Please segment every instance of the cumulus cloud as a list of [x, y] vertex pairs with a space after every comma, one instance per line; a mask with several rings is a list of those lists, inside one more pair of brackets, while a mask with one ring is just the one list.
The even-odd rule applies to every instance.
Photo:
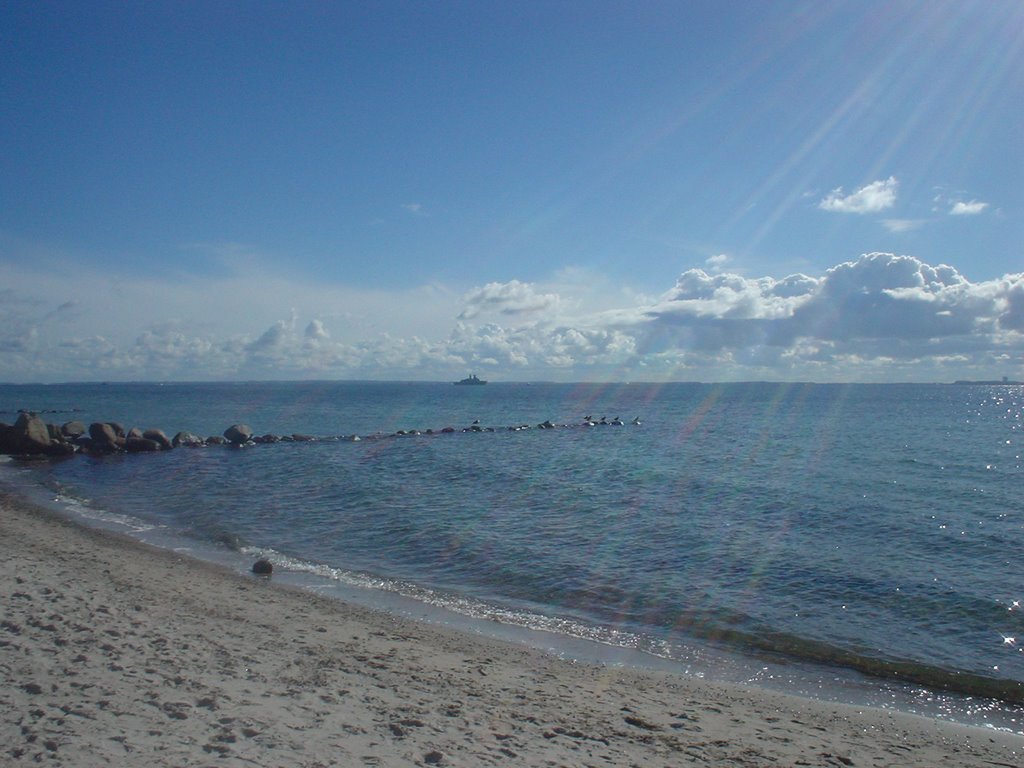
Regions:
[[949, 215], [977, 215], [983, 212], [989, 205], [987, 202], [981, 202], [973, 200], [968, 202], [958, 201], [953, 203], [949, 211]]
[[718, 254], [709, 258], [705, 261], [705, 265], [711, 272], [719, 272], [723, 270], [730, 260], [730, 257], [726, 254]]
[[878, 212], [890, 208], [895, 204], [898, 186], [898, 181], [893, 175], [887, 179], [874, 181], [847, 195], [841, 187], [835, 189], [819, 202], [818, 207], [824, 210], [833, 212], [862, 214]]
[[304, 336], [307, 340], [320, 342], [329, 340], [330, 336], [326, 330], [322, 321], [318, 319], [315, 319], [310, 321], [305, 330]]
[[[216, 323], [156, 318], [158, 303], [144, 299], [144, 320], [122, 318], [109, 327], [135, 326], [133, 336], [99, 331], [114, 304], [81, 298], [73, 302], [47, 288], [33, 297], [24, 291], [0, 290], [0, 343], [5, 375], [13, 380], [340, 378], [447, 380], [473, 369], [495, 379], [632, 380], [644, 379], [937, 380], [1021, 375], [1024, 358], [1024, 273], [974, 283], [953, 267], [888, 253], [872, 253], [835, 265], [821, 274], [751, 277], [728, 272], [687, 269], [658, 297], [624, 293], [613, 307], [603, 296], [598, 310], [582, 301], [573, 282], [547, 287], [519, 281], [481, 285], [459, 298], [437, 288], [374, 297], [375, 314], [348, 294], [329, 312], [314, 290], [238, 291], [238, 295], [274, 297], [257, 311], [250, 299], [238, 333]], [[401, 327], [381, 325], [391, 314], [410, 315]], [[216, 304], [209, 293], [193, 297], [196, 306]], [[296, 310], [277, 308], [294, 293]], [[216, 296], [236, 295], [218, 284]], [[137, 284], [127, 287], [146, 298]]]

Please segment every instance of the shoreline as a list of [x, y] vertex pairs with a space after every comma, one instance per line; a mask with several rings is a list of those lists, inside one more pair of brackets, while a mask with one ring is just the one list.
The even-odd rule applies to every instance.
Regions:
[[106, 531], [85, 527], [5, 492], [0, 495], [0, 532], [7, 545], [2, 567], [2, 735], [5, 761], [14, 766], [37, 761], [79, 766], [243, 764], [303, 766], [333, 765], [654, 764], [823, 765], [1017, 765], [1024, 755], [1024, 736], [885, 710], [829, 703], [724, 683], [712, 683], [665, 672], [564, 661], [538, 650], [395, 616], [232, 571]]

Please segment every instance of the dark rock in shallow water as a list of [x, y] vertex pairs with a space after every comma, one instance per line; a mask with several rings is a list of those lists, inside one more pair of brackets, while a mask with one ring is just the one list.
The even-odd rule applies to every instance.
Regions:
[[136, 427], [132, 427], [124, 436], [129, 439], [134, 438], [140, 438], [144, 437], [143, 431]]
[[242, 424], [235, 424], [225, 430], [223, 434], [226, 439], [231, 443], [235, 445], [240, 445], [250, 441], [253, 435], [253, 431], [248, 425]]
[[47, 424], [38, 416], [22, 413], [14, 424], [14, 429], [19, 432], [26, 447], [45, 449], [51, 441], [50, 431]]
[[80, 421], [70, 421], [63, 424], [61, 428], [61, 431], [63, 435], [69, 438], [77, 438], [83, 436], [87, 431], [84, 423]]
[[271, 575], [273, 568], [272, 563], [266, 559], [259, 559], [252, 565], [252, 573], [259, 575]]
[[12, 425], [4, 423], [0, 425], [0, 454], [14, 454], [18, 452], [18, 446], [19, 442], [16, 437], [16, 434]]
[[142, 435], [145, 439], [157, 442], [163, 450], [168, 450], [174, 447], [172, 442], [162, 430], [158, 429], [146, 429]]
[[157, 441], [148, 439], [143, 437], [137, 437], [131, 436], [126, 439], [125, 447], [127, 451], [131, 453], [146, 452], [155, 452], [161, 450], [161, 446]]
[[98, 447], [101, 449], [105, 446], [114, 447], [116, 444], [118, 436], [113, 426], [107, 423], [93, 422], [89, 427], [88, 431], [94, 447]]
[[11, 454], [32, 454], [37, 455], [46, 453], [52, 442], [47, 424], [40, 418], [34, 414], [22, 412], [14, 424], [6, 429], [0, 437], [3, 452]]
[[181, 431], [176, 434], [172, 440], [172, 445], [176, 447], [180, 446], [193, 447], [198, 447], [204, 445], [205, 441], [200, 437], [189, 432]]
[[278, 436], [270, 433], [255, 437], [253, 439], [254, 442], [264, 444], [270, 444], [278, 442], [282, 439]]
[[64, 441], [53, 441], [45, 451], [46, 455], [55, 457], [72, 455], [78, 451], [76, 444]]
[[223, 445], [227, 443], [227, 439], [222, 436], [216, 435], [208, 437], [205, 441], [207, 445]]

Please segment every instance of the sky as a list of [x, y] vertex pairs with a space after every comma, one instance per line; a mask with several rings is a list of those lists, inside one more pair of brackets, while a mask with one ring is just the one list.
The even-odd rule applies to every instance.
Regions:
[[452, 380], [474, 373], [493, 381], [941, 381], [1024, 376], [1024, 8], [1020, 0], [892, 1], [455, 2], [36, 2], [0, 0], [0, 382], [306, 379]]

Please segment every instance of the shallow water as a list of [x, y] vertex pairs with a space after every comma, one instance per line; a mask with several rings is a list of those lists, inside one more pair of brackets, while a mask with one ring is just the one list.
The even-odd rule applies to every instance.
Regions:
[[[773, 663], [812, 663], [859, 673], [886, 685], [894, 681], [1020, 704], [1024, 699], [1024, 625], [1020, 551], [1024, 551], [1024, 388], [1003, 386], [702, 384], [630, 385], [489, 384], [485, 387], [453, 387], [446, 383], [318, 383], [0, 386], [0, 420], [13, 421], [17, 408], [40, 410], [49, 422], [111, 420], [137, 426], [218, 434], [233, 422], [247, 422], [258, 432], [313, 434], [325, 439], [236, 449], [211, 447], [148, 455], [85, 457], [26, 465], [20, 471], [80, 509], [99, 511], [248, 555], [267, 552], [294, 571], [391, 591], [463, 613], [686, 660], [704, 648]], [[623, 419], [624, 426], [581, 426], [585, 416]], [[462, 432], [475, 420], [495, 431]], [[395, 431], [415, 429], [436, 433], [394, 437]], [[536, 429], [546, 418], [565, 427]]]

